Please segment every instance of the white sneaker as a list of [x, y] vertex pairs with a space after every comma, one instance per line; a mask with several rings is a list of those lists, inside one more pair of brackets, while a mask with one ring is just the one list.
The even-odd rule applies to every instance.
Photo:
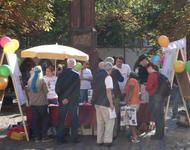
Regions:
[[141, 141], [137, 139], [132, 139], [131, 142], [137, 144], [135, 143], [139, 143]]

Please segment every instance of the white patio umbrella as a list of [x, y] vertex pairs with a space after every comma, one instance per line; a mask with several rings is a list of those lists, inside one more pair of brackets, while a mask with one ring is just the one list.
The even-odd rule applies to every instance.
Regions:
[[63, 60], [67, 58], [73, 58], [80, 61], [85, 61], [89, 60], [89, 55], [79, 50], [72, 47], [60, 45], [55, 44], [53, 45], [43, 45], [30, 48], [22, 51], [21, 53], [21, 57], [26, 58], [31, 58], [48, 59]]

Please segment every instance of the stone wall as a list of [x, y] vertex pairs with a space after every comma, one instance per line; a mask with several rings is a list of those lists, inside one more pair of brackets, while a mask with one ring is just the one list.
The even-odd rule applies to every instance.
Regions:
[[[125, 58], [125, 62], [131, 66], [132, 69], [136, 61], [141, 54], [145, 53], [147, 49], [142, 49], [136, 48], [132, 49], [128, 48], [97, 48], [98, 53], [100, 58], [103, 59], [109, 56], [123, 56]], [[125, 49], [125, 54], [124, 52]]]

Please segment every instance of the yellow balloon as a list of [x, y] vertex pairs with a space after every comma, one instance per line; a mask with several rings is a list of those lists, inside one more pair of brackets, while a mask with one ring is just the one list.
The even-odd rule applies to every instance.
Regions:
[[158, 38], [158, 42], [160, 46], [164, 48], [168, 47], [169, 43], [169, 38], [167, 36], [163, 35], [162, 35]]
[[17, 49], [18, 51], [19, 45], [19, 41], [15, 39], [13, 39], [10, 41], [14, 44], [13, 49], [14, 53]]
[[179, 60], [180, 61], [176, 61], [173, 66], [174, 70], [176, 73], [180, 73], [184, 71], [185, 69], [185, 63], [183, 61]]
[[13, 48], [14, 50], [14, 43], [13, 42], [9, 42], [5, 44], [3, 49], [4, 53], [14, 53]]
[[15, 39], [12, 39], [11, 41], [5, 44], [4, 49], [3, 48], [4, 53], [14, 53], [19, 47], [19, 41]]

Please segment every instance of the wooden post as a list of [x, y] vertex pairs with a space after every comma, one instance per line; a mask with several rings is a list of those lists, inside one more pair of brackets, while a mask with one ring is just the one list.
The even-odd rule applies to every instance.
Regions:
[[[28, 132], [27, 130], [25, 121], [22, 109], [21, 104], [19, 100], [19, 97], [16, 91], [16, 88], [14, 84], [13, 84], [14, 90], [15, 92], [18, 105], [21, 116], [23, 125], [24, 126], [24, 130], [26, 137], [27, 141], [29, 141], [29, 137]], [[14, 80], [13, 77], [12, 80]], [[14, 81], [12, 82], [14, 83]]]
[[167, 99], [167, 102], [165, 112], [165, 120], [167, 120], [167, 117], [169, 108], [170, 100], [170, 95]]
[[[20, 111], [21, 117], [22, 118], [22, 122], [24, 127], [24, 132], [25, 132], [26, 138], [27, 141], [29, 141], [29, 135], [28, 135], [28, 131], [27, 132], [26, 123], [25, 123], [25, 119], [24, 119], [23, 111], [22, 111], [21, 105], [19, 100], [18, 97], [16, 96], [17, 97], [17, 103], [18, 103], [19, 111]], [[16, 93], [16, 92], [15, 92]], [[16, 95], [17, 95], [17, 94]]]
[[1, 94], [0, 107], [0, 111], [1, 113], [1, 109], [2, 107], [5, 94], [5, 90], [2, 90], [1, 92], [0, 90]]
[[[182, 100], [185, 110], [188, 120], [189, 124], [190, 127], [190, 118], [189, 113], [187, 109], [186, 103], [184, 98], [183, 91], [181, 86], [179, 86], [179, 90], [181, 95]], [[177, 80], [178, 84], [180, 82], [178, 77]]]
[[4, 58], [5, 54], [3, 51], [1, 58], [0, 65], [4, 64], [3, 63]]
[[189, 125], [190, 127], [190, 118], [188, 110], [186, 104], [184, 97], [182, 97], [182, 100], [185, 110], [188, 120]]
[[[1, 107], [2, 109], [3, 102], [5, 95], [5, 89], [4, 91], [3, 89], [1, 94], [2, 94], [0, 101], [0, 113], [1, 111]], [[3, 64], [3, 60], [4, 60], [5, 53], [3, 52], [1, 57], [0, 64], [1, 66]]]

